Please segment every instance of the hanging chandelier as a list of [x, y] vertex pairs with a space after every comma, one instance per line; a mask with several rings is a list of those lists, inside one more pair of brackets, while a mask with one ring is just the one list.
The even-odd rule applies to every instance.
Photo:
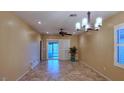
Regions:
[[91, 31], [98, 31], [102, 25], [102, 18], [101, 17], [97, 17], [96, 20], [96, 21], [93, 25], [91, 22], [91, 17], [90, 16], [91, 12], [87, 12], [87, 19], [86, 17], [82, 19], [82, 24], [81, 24], [78, 22], [76, 23], [75, 28], [77, 31], [86, 31], [84, 32]]

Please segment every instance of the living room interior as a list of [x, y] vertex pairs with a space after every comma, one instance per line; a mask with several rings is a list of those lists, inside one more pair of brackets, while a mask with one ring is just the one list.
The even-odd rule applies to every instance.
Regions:
[[119, 81], [124, 80], [124, 56], [123, 52], [124, 40], [124, 12], [114, 11], [14, 11], [4, 12], [0, 11], [0, 43], [1, 41], [0, 50], [0, 80], [3, 81]]

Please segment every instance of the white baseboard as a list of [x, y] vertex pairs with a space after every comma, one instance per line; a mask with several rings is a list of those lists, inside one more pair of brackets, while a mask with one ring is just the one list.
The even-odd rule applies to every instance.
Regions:
[[110, 81], [112, 81], [110, 78], [105, 75], [94, 68], [88, 64], [84, 62], [82, 63], [84, 64], [95, 71], [96, 72], [105, 78]]
[[16, 79], [16, 81], [18, 81], [30, 71], [30, 68], [28, 71], [24, 72], [21, 76]]
[[[32, 69], [34, 69], [39, 63], [40, 65], [40, 61], [36, 63], [33, 67], [31, 65], [28, 70], [19, 77], [15, 80], [18, 81], [24, 76]], [[30, 65], [29, 63], [28, 65]]]

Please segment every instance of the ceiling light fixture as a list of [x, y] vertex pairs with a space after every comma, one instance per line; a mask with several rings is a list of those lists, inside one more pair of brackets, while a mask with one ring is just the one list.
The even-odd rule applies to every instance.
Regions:
[[87, 18], [83, 18], [82, 20], [82, 24], [81, 25], [78, 21], [75, 25], [75, 29], [78, 31], [87, 31], [85, 32], [90, 31], [98, 31], [102, 25], [102, 18], [101, 17], [97, 17], [96, 20], [95, 24], [91, 24], [91, 20], [90, 16], [91, 12], [87, 12]]
[[41, 21], [38, 21], [38, 24], [41, 24]]
[[45, 32], [48, 34], [50, 32]]

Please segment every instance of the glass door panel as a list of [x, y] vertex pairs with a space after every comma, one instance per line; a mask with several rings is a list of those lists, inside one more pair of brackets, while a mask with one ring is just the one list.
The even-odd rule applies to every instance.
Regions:
[[59, 47], [58, 42], [49, 42], [48, 45], [48, 58], [51, 59], [49, 58], [58, 59], [59, 55]]

